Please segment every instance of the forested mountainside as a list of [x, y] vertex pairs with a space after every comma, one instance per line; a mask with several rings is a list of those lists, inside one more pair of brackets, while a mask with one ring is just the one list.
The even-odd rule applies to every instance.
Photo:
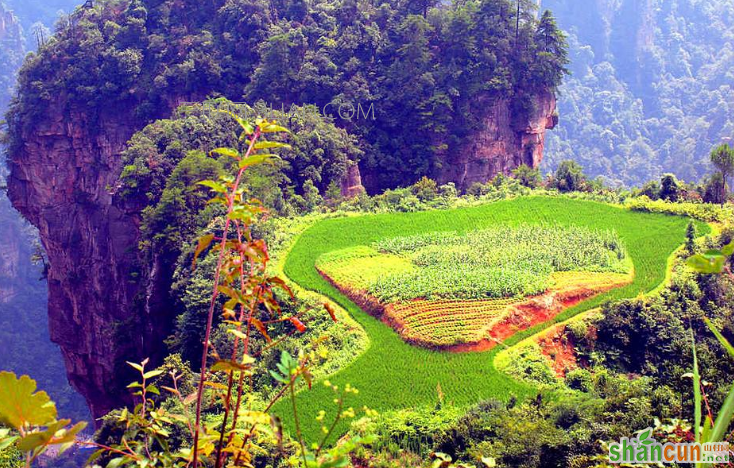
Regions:
[[[51, 342], [47, 322], [47, 285], [45, 280], [42, 252], [36, 230], [12, 207], [5, 190], [8, 172], [5, 166], [5, 148], [0, 146], [0, 243], [2, 247], [0, 251], [0, 341], [3, 345], [0, 361], [1, 368], [30, 375], [40, 383], [58, 403], [60, 409], [78, 419], [88, 418], [88, 412], [84, 401], [68, 384], [64, 363], [59, 347]], [[21, 17], [0, 1], [0, 111], [5, 111], [12, 97], [17, 72], [21, 65], [26, 51]]]
[[[565, 18], [579, 22], [570, 30], [576, 64], [570, 64], [566, 38], [550, 11], [537, 11], [535, 0], [90, 0], [59, 21], [53, 37], [37, 36], [39, 49], [26, 57], [1, 137], [8, 146], [8, 197], [36, 228], [45, 251], [43, 268], [20, 260], [30, 254], [31, 229], [0, 208], [0, 308], [0, 344], [10, 343], [13, 371], [39, 372], [39, 325], [34, 327], [38, 274], [47, 278], [50, 336], [62, 349], [69, 381], [85, 396], [95, 420], [95, 435], [78, 436], [85, 424], [63, 419], [76, 413], [53, 405], [31, 378], [4, 371], [0, 352], [0, 468], [81, 465], [52, 459], [58, 448], [94, 448], [88, 466], [122, 467], [483, 468], [609, 467], [614, 443], [733, 443], [734, 295], [734, 204], [727, 181], [734, 172], [734, 148], [726, 144], [706, 149], [713, 166], [706, 184], [683, 183], [669, 173], [634, 190], [590, 178], [575, 160], [549, 161], [555, 170], [544, 179], [538, 169], [546, 151], [546, 130], [560, 124], [555, 100], [570, 67], [602, 79], [593, 59], [577, 57], [599, 48], [614, 81], [583, 92], [562, 135], [577, 126], [625, 136], [613, 121], [599, 124], [617, 88], [638, 99], [619, 110], [638, 110], [641, 139], [667, 133], [643, 114], [677, 109], [649, 64], [670, 51], [650, 26], [665, 11], [690, 20], [701, 17], [678, 3], [627, 0], [556, 3]], [[618, 185], [638, 168], [634, 154], [623, 152]], [[591, 120], [576, 111], [591, 105]], [[553, 157], [564, 157], [564, 140]]]
[[564, 117], [560, 126], [550, 136], [546, 168], [552, 168], [565, 158], [577, 160], [594, 176], [601, 175], [613, 183], [637, 185], [668, 172], [689, 181], [699, 181], [708, 169], [708, 154], [712, 146], [734, 135], [734, 95], [732, 69], [734, 62], [734, 4], [726, 0], [588, 0], [543, 0], [542, 5], [556, 13], [560, 27], [569, 34], [572, 73], [559, 93], [559, 110]]
[[[154, 119], [168, 116], [179, 104], [216, 95], [288, 109], [295, 104], [313, 104], [318, 109], [352, 106], [362, 113], [349, 115], [332, 110], [334, 123], [359, 141], [356, 148], [343, 136], [334, 161], [322, 147], [308, 154], [307, 162], [295, 161], [278, 186], [282, 198], [301, 197], [314, 188], [322, 194], [333, 184], [358, 190], [362, 184], [372, 190], [410, 184], [425, 174], [464, 188], [524, 164], [537, 165], [542, 157], [545, 130], [556, 123], [554, 92], [566, 72], [566, 45], [550, 14], [536, 21], [532, 5], [523, 3], [520, 12], [505, 0], [440, 5], [436, 2], [321, 1], [309, 4], [298, 1], [115, 1], [99, 1], [78, 10], [57, 28], [55, 37], [27, 60], [20, 75], [18, 99], [10, 113], [10, 199], [38, 229], [50, 260], [49, 279], [52, 338], [65, 350], [72, 382], [92, 401], [93, 412], [99, 416], [119, 403], [128, 374], [118, 372], [126, 359], [163, 356], [162, 338], [170, 332], [174, 313], [169, 299], [170, 274], [157, 257], [142, 257], [137, 248], [144, 207], [158, 196], [129, 206], [117, 191], [125, 160], [120, 156], [132, 135]], [[163, 157], [176, 165], [185, 154], [173, 145]], [[109, 339], [111, 333], [135, 330], [137, 340]]]

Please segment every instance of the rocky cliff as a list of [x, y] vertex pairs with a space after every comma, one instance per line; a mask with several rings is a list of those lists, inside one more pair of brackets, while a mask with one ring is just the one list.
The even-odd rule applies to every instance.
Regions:
[[459, 189], [465, 190], [476, 182], [485, 183], [499, 174], [509, 175], [511, 171], [523, 164], [536, 168], [540, 165], [543, 157], [546, 130], [555, 128], [558, 122], [558, 116], [556, 112], [556, 99], [554, 93], [546, 91], [538, 93], [529, 98], [530, 108], [521, 117], [513, 113], [512, 102], [506, 99], [499, 99], [489, 103], [479, 131], [454, 153], [445, 156], [438, 179], [441, 183], [454, 182]]
[[[97, 417], [118, 406], [127, 393], [122, 390], [125, 360], [159, 356], [169, 319], [165, 314], [149, 317], [133, 305], [139, 286], [136, 280], [136, 249], [137, 235], [136, 218], [116, 207], [109, 192], [121, 170], [118, 155], [136, 128], [135, 123], [126, 119], [125, 109], [111, 109], [92, 126], [84, 112], [63, 111], [64, 100], [60, 99], [46, 111], [46, 118], [30, 131], [22, 135], [23, 145], [10, 158], [9, 195], [15, 207], [37, 227], [48, 256], [49, 324], [52, 340], [61, 346], [70, 382], [89, 402], [93, 415]], [[126, 333], [126, 327], [135, 326], [136, 334]]]

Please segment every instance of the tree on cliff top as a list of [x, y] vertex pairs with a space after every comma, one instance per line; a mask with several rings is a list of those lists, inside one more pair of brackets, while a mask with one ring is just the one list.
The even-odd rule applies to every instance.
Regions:
[[74, 26], [59, 24], [55, 37], [28, 58], [20, 76], [19, 95], [9, 119], [14, 148], [20, 148], [20, 136], [43, 119], [40, 111], [55, 103], [81, 107], [92, 122], [113, 108], [127, 112], [113, 117], [141, 126], [170, 113], [170, 103], [216, 95], [253, 102], [263, 99], [275, 107], [312, 104], [334, 117], [335, 123], [361, 138], [368, 185], [374, 190], [403, 185], [436, 171], [444, 156], [458, 150], [479, 128], [488, 108], [487, 102], [497, 98], [518, 99], [557, 88], [565, 72], [565, 39], [547, 14], [539, 23], [521, 1], [521, 22], [517, 21], [514, 0], [457, 0], [449, 4], [418, 0], [413, 3], [327, 0], [314, 3], [289, 0], [236, 0], [218, 8], [218, 2], [204, 2], [201, 7], [172, 0], [152, 2], [135, 1], [122, 11], [118, 2], [98, 2], [93, 8], [79, 9], [72, 15]]
[[722, 204], [726, 201], [728, 192], [727, 187], [727, 182], [734, 172], [734, 149], [727, 144], [721, 144], [713, 150], [710, 157], [712, 163], [719, 172], [721, 176], [720, 187], [718, 197]]

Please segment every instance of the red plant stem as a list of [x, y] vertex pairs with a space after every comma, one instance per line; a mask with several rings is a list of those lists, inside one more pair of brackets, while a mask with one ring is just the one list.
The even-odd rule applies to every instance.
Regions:
[[[218, 296], [219, 283], [231, 221], [229, 215], [233, 210], [236, 194], [243, 175], [246, 168], [240, 168], [228, 199], [227, 216], [220, 246], [219, 256], [215, 273], [214, 286], [207, 318], [207, 323], [204, 340], [204, 346], [202, 354], [201, 372], [197, 394], [195, 425], [195, 430], [193, 446], [193, 468], [198, 468], [198, 450], [200, 430], [203, 393], [206, 380], [207, 364], [214, 313]], [[258, 127], [252, 137], [247, 151], [244, 157], [245, 159], [249, 157], [254, 149], [255, 144], [260, 135], [260, 128]]]
[[[234, 382], [234, 371], [229, 371], [228, 376], [227, 393], [225, 401], [225, 413], [223, 418], [217, 450], [217, 456], [215, 464], [215, 468], [221, 468], [223, 462], [226, 461], [226, 455], [223, 451], [223, 445], [225, 430], [228, 420], [229, 415], [232, 410], [231, 399]], [[244, 254], [240, 253], [239, 275], [240, 277], [240, 292], [244, 293], [245, 289], [244, 270], [244, 264], [245, 258]], [[234, 407], [233, 421], [231, 430], [235, 430], [238, 410], [241, 399], [241, 393], [238, 387], [238, 396], [236, 405]], [[241, 331], [245, 313], [245, 309], [244, 304], [240, 304], [240, 312], [238, 319], [237, 331]], [[234, 362], [237, 358], [240, 338], [236, 335], [235, 337], [231, 358]], [[239, 223], [235, 222], [238, 242], [242, 244], [242, 231]], [[250, 278], [253, 276], [254, 268], [252, 259], [250, 262]], [[228, 438], [228, 443], [232, 441], [233, 433]], [[247, 347], [247, 340], [245, 340], [245, 350]], [[240, 371], [240, 382], [243, 374]], [[248, 332], [249, 330], [249, 319], [248, 321]]]

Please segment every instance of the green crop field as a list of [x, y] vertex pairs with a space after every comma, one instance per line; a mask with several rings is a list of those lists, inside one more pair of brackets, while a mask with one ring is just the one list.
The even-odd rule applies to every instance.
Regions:
[[[635, 278], [631, 284], [602, 294], [565, 311], [553, 320], [515, 335], [504, 343], [510, 346], [553, 323], [559, 322], [611, 300], [636, 296], [654, 289], [665, 280], [668, 257], [683, 243], [688, 218], [659, 214], [635, 212], [604, 204], [562, 198], [528, 197], [468, 208], [412, 213], [398, 213], [329, 219], [317, 223], [302, 234], [290, 251], [285, 264], [285, 274], [301, 286], [328, 296], [347, 310], [363, 326], [371, 341], [369, 348], [350, 365], [328, 378], [331, 382], [342, 387], [348, 383], [359, 389], [360, 393], [350, 397], [349, 405], [360, 408], [364, 405], [379, 411], [422, 405], [435, 405], [437, 401], [437, 385], [441, 387], [446, 401], [458, 405], [467, 405], [489, 397], [506, 399], [513, 395], [522, 398], [537, 393], [536, 389], [513, 379], [495, 369], [493, 360], [500, 347], [481, 353], [453, 353], [434, 351], [406, 344], [391, 328], [364, 312], [326, 281], [315, 268], [316, 260], [325, 253], [357, 246], [369, 246], [383, 239], [442, 231], [464, 234], [470, 231], [500, 226], [516, 227], [529, 224], [541, 225], [580, 226], [596, 230], [617, 232], [634, 264]], [[303, 430], [310, 439], [318, 438], [322, 428], [315, 418], [320, 410], [335, 412], [332, 390], [316, 383], [311, 391], [302, 391], [297, 398]], [[290, 430], [294, 425], [286, 401], [275, 409]], [[707, 233], [709, 228], [699, 222], [699, 233]]]
[[374, 250], [361, 246], [326, 253], [317, 259], [316, 267], [338, 283], [353, 288], [364, 289], [384, 303], [422, 298], [428, 300], [451, 299], [485, 299], [534, 295], [546, 291], [552, 284], [552, 274], [558, 271], [627, 272], [626, 254], [615, 232], [591, 230], [585, 227], [549, 225], [524, 225], [519, 227], [496, 226], [491, 228], [471, 231], [465, 235], [443, 232], [389, 238], [375, 243]]

